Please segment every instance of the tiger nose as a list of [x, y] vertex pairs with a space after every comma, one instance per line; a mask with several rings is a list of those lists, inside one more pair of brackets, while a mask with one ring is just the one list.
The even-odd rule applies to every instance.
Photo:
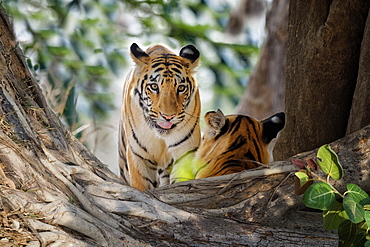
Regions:
[[176, 114], [171, 115], [169, 116], [170, 115], [161, 114], [164, 119], [168, 121], [172, 120], [176, 115]]

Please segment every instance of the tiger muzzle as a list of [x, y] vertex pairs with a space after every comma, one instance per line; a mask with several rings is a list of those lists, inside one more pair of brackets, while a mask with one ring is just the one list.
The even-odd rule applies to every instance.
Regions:
[[176, 114], [170, 115], [161, 114], [162, 118], [166, 121], [163, 121], [157, 122], [157, 124], [160, 128], [165, 129], [167, 130], [172, 128], [175, 127], [175, 124], [170, 121], [176, 116]]

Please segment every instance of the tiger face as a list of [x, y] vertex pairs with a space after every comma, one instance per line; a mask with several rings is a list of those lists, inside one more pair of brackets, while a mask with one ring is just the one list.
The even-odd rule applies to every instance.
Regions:
[[198, 64], [199, 56], [199, 52], [193, 45], [188, 45], [181, 49], [179, 57], [161, 46], [156, 46], [150, 49], [146, 53], [139, 48], [135, 43], [131, 47], [131, 56], [140, 68], [140, 77], [137, 81], [139, 87], [133, 92], [139, 96], [137, 103], [143, 110], [149, 124], [160, 134], [168, 134], [180, 124], [184, 120], [186, 115], [191, 109], [188, 110], [189, 104], [193, 99], [197, 90], [195, 86], [195, 81], [192, 75], [194, 69]]
[[226, 116], [219, 110], [216, 112], [208, 112], [205, 116], [205, 121], [207, 125], [201, 144], [195, 154], [196, 160], [201, 161], [201, 166], [196, 172], [195, 178], [200, 178], [224, 175], [239, 172], [247, 169], [251, 169], [267, 163], [271, 161], [271, 156], [268, 149], [268, 146], [272, 139], [276, 137], [278, 133], [285, 125], [285, 113], [278, 113], [263, 121], [259, 121], [247, 116], [241, 115], [232, 115]]

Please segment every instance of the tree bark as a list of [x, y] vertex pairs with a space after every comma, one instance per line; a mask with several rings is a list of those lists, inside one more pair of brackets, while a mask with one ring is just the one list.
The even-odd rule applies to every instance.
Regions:
[[359, 66], [356, 88], [354, 94], [347, 129], [347, 134], [352, 133], [362, 128], [370, 123], [369, 98], [370, 100], [370, 85], [369, 81], [370, 75], [369, 65], [370, 57], [370, 15], [368, 14], [364, 33], [361, 48]]
[[251, 75], [246, 89], [237, 107], [236, 112], [253, 117], [257, 119], [264, 119], [278, 112], [284, 111], [285, 84], [286, 72], [286, 50], [287, 34], [288, 12], [289, 0], [275, 0], [272, 4], [271, 9], [267, 16], [266, 21], [267, 36], [261, 51], [259, 59]]
[[[283, 160], [297, 153], [309, 150], [341, 138], [345, 136], [358, 74], [359, 67], [360, 49], [370, 2], [359, 0], [342, 0], [306, 1], [290, 0], [288, 39], [287, 64], [286, 107], [287, 123], [275, 147], [274, 156], [276, 160]], [[357, 98], [365, 105], [368, 98]], [[369, 68], [369, 60], [366, 60], [366, 68]], [[369, 81], [369, 77], [360, 79]], [[361, 74], [366, 77], [366, 72]], [[363, 45], [369, 46], [369, 43]]]
[[[37, 83], [28, 71], [22, 52], [17, 46], [7, 15], [2, 10], [0, 16], [0, 102], [0, 244], [7, 246], [27, 243], [31, 246], [64, 245], [85, 246], [292, 246], [336, 246], [337, 238], [335, 233], [325, 231], [322, 227], [322, 217], [320, 212], [310, 212], [305, 209], [300, 197], [293, 194], [293, 172], [297, 169], [288, 161], [277, 162], [253, 171], [247, 171], [226, 176], [190, 181], [156, 189], [152, 191], [142, 192], [125, 185], [83, 146], [62, 124], [48, 106]], [[368, 164], [370, 153], [370, 125], [359, 131], [331, 145], [337, 151], [345, 169], [345, 179], [351, 181], [356, 180], [361, 187], [369, 192]], [[297, 156], [302, 158], [311, 157], [316, 150]], [[338, 189], [342, 189], [344, 181], [337, 184]]]

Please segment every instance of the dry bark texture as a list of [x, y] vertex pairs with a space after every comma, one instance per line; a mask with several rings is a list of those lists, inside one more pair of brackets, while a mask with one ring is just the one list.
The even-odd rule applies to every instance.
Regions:
[[361, 46], [358, 74], [356, 88], [353, 97], [349, 120], [348, 119], [347, 134], [352, 133], [362, 128], [370, 123], [370, 112], [369, 108], [370, 90], [370, 85], [369, 81], [370, 75], [369, 65], [370, 57], [370, 16], [368, 13], [365, 29]]
[[[293, 194], [292, 172], [296, 168], [288, 161], [278, 162], [254, 171], [247, 171], [222, 177], [190, 181], [149, 191], [145, 193], [124, 185], [66, 129], [48, 107], [38, 85], [29, 73], [21, 50], [17, 47], [7, 15], [1, 12], [0, 19], [0, 151], [0, 233], [1, 246], [13, 246], [22, 241], [32, 246], [128, 246], [333, 246], [337, 245], [336, 234], [323, 230], [321, 213], [307, 211], [300, 201], [300, 197]], [[370, 145], [370, 125], [365, 128], [331, 145], [337, 151], [345, 169], [345, 179], [357, 183], [369, 192], [369, 167]], [[311, 157], [313, 152], [303, 154], [299, 157]], [[338, 183], [339, 189], [344, 185]]]
[[297, 153], [310, 150], [323, 144], [331, 142], [345, 136], [352, 105], [352, 115], [348, 128], [348, 132], [353, 132], [369, 123], [368, 101], [370, 93], [368, 68], [370, 67], [368, 56], [369, 46], [368, 30], [364, 37], [364, 28], [369, 29], [366, 23], [370, 2], [361, 0], [323, 0], [307, 1], [291, 0], [289, 12], [287, 66], [286, 105], [287, 123], [275, 147], [274, 156], [276, 160], [283, 160]]
[[264, 119], [278, 112], [284, 111], [284, 107], [286, 68], [286, 50], [287, 34], [288, 12], [289, 0], [276, 0], [272, 2], [271, 11], [267, 14], [266, 22], [267, 36], [261, 51], [259, 60], [249, 79], [248, 85], [237, 107], [236, 111], [241, 114], [251, 116], [257, 119]]

